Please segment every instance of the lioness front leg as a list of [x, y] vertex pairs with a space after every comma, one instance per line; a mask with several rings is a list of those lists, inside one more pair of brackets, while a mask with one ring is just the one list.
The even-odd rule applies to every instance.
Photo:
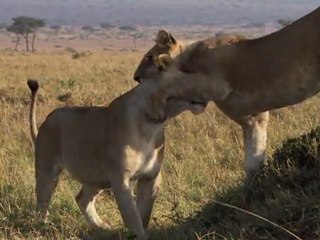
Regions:
[[135, 234], [136, 234], [139, 239], [145, 239], [145, 233], [139, 213], [135, 202], [132, 195], [132, 190], [130, 189], [129, 180], [127, 177], [116, 177], [114, 176], [111, 182], [111, 187], [115, 196], [116, 201], [125, 225], [129, 229]]
[[267, 129], [269, 117], [269, 112], [263, 112], [256, 115], [247, 117], [241, 124], [243, 130], [245, 153], [245, 166], [247, 174], [250, 175], [255, 174], [265, 162], [265, 155], [267, 140]]
[[157, 194], [159, 192], [161, 180], [161, 174], [160, 171], [155, 179], [146, 179], [148, 178], [139, 179], [137, 185], [137, 205], [144, 228], [146, 229], [148, 225], [152, 211], [153, 207], [153, 204]]
[[96, 197], [103, 191], [93, 186], [85, 185], [83, 185], [80, 191], [76, 197], [77, 205], [78, 203], [79, 208], [85, 217], [89, 224], [95, 227], [105, 229], [110, 229], [110, 225], [102, 220], [101, 219], [97, 213], [94, 205]]

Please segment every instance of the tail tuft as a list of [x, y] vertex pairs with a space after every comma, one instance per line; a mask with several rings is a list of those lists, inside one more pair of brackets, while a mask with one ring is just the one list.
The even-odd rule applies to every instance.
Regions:
[[33, 93], [36, 92], [37, 92], [38, 88], [39, 90], [39, 85], [37, 81], [38, 80], [34, 80], [30, 79], [27, 81], [28, 86]]
[[30, 130], [32, 139], [34, 144], [35, 144], [36, 139], [38, 132], [36, 121], [36, 105], [39, 86], [38, 82], [35, 80], [29, 79], [27, 82], [29, 89], [30, 87], [31, 93], [31, 100], [29, 117], [30, 125]]

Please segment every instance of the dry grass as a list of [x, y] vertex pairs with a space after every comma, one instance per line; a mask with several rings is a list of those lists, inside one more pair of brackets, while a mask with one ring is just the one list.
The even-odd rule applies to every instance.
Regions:
[[[149, 233], [152, 239], [291, 239], [288, 234], [265, 222], [232, 209], [228, 209], [209, 200], [214, 199], [237, 206], [260, 215], [284, 227], [304, 239], [319, 239], [320, 229], [320, 206], [319, 173], [306, 183], [300, 181], [304, 175], [294, 175], [293, 167], [286, 167], [286, 171], [280, 171], [281, 166], [272, 164], [254, 180], [247, 182], [244, 176], [241, 132], [238, 126], [229, 120], [211, 104], [205, 113], [197, 117], [187, 112], [169, 122], [166, 130], [167, 144], [163, 174], [162, 190], [156, 202]], [[39, 125], [53, 108], [67, 104], [88, 105], [106, 105], [113, 99], [134, 86], [132, 75], [142, 53], [106, 52], [87, 54], [79, 58], [74, 59], [71, 52], [39, 53], [32, 55], [7, 51], [1, 51], [0, 56], [0, 145], [0, 239], [105, 239], [118, 237], [117, 230], [112, 234], [93, 231], [88, 228], [75, 203], [74, 198], [80, 186], [66, 174], [62, 175], [50, 208], [49, 224], [41, 225], [34, 216], [35, 199], [34, 188], [34, 159], [28, 123], [29, 92], [25, 83], [28, 78], [39, 79], [41, 86], [41, 93], [38, 110]], [[307, 132], [319, 124], [320, 99], [315, 97], [297, 106], [275, 111], [270, 116], [268, 159], [272, 159], [274, 150], [281, 147], [283, 141]], [[111, 194], [103, 194], [98, 201], [98, 210], [104, 218], [108, 218], [115, 228], [121, 230], [123, 240], [126, 233]]]

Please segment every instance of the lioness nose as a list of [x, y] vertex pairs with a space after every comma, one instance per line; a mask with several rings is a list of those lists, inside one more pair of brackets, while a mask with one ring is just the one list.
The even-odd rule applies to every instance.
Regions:
[[134, 75], [134, 80], [140, 83], [140, 75]]

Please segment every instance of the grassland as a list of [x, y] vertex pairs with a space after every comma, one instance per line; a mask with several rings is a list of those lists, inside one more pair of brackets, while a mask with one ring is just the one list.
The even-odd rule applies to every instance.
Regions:
[[[306, 240], [320, 239], [320, 169], [299, 169], [293, 164], [271, 164], [254, 180], [246, 181], [243, 169], [243, 161], [242, 138], [240, 128], [224, 116], [212, 103], [204, 113], [196, 117], [189, 113], [185, 113], [169, 122], [166, 130], [167, 144], [163, 169], [163, 178], [162, 189], [156, 202], [149, 230], [150, 239], [253, 239], [295, 239], [284, 231], [255, 217], [220, 205], [211, 200], [217, 200], [234, 205], [260, 215], [284, 227]], [[38, 222], [34, 214], [35, 202], [34, 183], [34, 159], [28, 123], [29, 93], [26, 84], [28, 78], [38, 79], [41, 85], [37, 116], [39, 124], [43, 121], [48, 113], [58, 106], [71, 105], [106, 105], [113, 99], [137, 84], [132, 79], [132, 74], [142, 54], [141, 52], [128, 53], [124, 52], [99, 52], [91, 54], [81, 54], [74, 59], [69, 51], [30, 54], [2, 51], [0, 55], [0, 203], [0, 239], [126, 239], [127, 236], [111, 193], [102, 194], [97, 201], [98, 212], [112, 223], [115, 229], [114, 233], [97, 232], [88, 228], [73, 199], [79, 190], [79, 184], [71, 179], [66, 172], [62, 175], [50, 208], [49, 222], [45, 225]], [[272, 160], [274, 152], [279, 150], [286, 139], [300, 136], [319, 125], [320, 100], [317, 96], [299, 105], [272, 112], [269, 131], [268, 159]], [[317, 156], [317, 141], [313, 153]]]

